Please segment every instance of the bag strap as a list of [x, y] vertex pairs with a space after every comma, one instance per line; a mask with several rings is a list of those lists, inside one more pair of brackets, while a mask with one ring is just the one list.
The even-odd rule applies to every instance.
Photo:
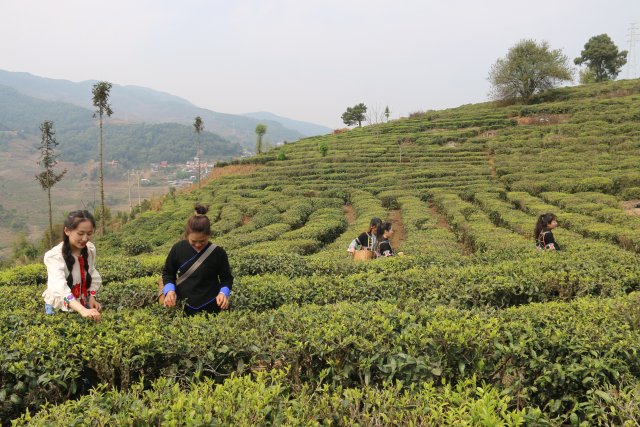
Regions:
[[213, 251], [216, 247], [218, 246], [212, 243], [199, 258], [194, 263], [189, 269], [176, 280], [176, 287], [182, 283], [195, 272], [206, 259]]
[[538, 237], [538, 241], [541, 245], [543, 249], [546, 249], [545, 235], [547, 234], [547, 231], [543, 230], [544, 231], [541, 231]]

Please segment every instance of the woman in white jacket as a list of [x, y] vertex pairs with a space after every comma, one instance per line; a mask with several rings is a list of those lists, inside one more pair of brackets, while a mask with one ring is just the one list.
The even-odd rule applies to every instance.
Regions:
[[91, 213], [85, 210], [78, 210], [69, 213], [64, 223], [63, 234], [63, 241], [45, 254], [44, 260], [47, 270], [47, 288], [42, 295], [45, 303], [45, 310], [47, 314], [54, 314], [55, 310], [69, 311], [70, 308], [83, 316], [99, 322], [101, 306], [95, 297], [102, 281], [98, 272], [95, 268], [96, 260], [96, 248], [89, 240], [93, 235], [95, 228], [95, 221]]

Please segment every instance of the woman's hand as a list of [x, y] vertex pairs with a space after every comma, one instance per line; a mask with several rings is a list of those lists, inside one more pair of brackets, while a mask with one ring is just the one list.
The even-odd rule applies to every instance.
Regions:
[[229, 301], [225, 294], [221, 292], [217, 295], [216, 300], [216, 302], [219, 307], [223, 310], [227, 310], [229, 307]]
[[92, 309], [87, 309], [80, 311], [81, 316], [84, 318], [89, 318], [97, 322], [100, 322], [101, 318], [101, 314], [100, 313], [97, 309], [91, 308]]
[[89, 299], [89, 307], [98, 311], [98, 312], [101, 311], [101, 305], [92, 294]]
[[175, 291], [170, 291], [165, 295], [164, 304], [165, 306], [170, 307], [174, 307], [176, 304], [177, 299], [177, 295]]

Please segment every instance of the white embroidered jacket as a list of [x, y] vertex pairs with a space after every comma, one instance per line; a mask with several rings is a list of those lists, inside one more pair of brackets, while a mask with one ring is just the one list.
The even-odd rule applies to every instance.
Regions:
[[[64, 298], [71, 294], [71, 290], [67, 284], [67, 277], [69, 273], [62, 254], [62, 242], [45, 253], [44, 262], [47, 269], [47, 288], [42, 295], [46, 304], [49, 304], [55, 308], [65, 311], [69, 310], [64, 300]], [[95, 268], [96, 260], [96, 249], [92, 242], [87, 242], [88, 258], [88, 271], [92, 279], [88, 292], [100, 290], [102, 282], [101, 276]], [[80, 283], [81, 279], [79, 263], [76, 256], [76, 262], [74, 262], [72, 274], [73, 279], [73, 283]]]

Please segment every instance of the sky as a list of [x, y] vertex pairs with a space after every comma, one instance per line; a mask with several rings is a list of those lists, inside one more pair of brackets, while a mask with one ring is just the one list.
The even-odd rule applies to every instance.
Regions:
[[236, 114], [265, 111], [334, 128], [345, 127], [340, 118], [346, 107], [365, 102], [372, 116], [381, 115], [387, 105], [394, 119], [415, 112], [487, 101], [490, 87], [487, 77], [491, 66], [522, 38], [548, 42], [552, 49], [562, 49], [572, 64], [590, 37], [606, 32], [621, 50], [629, 50], [630, 23], [636, 23], [636, 72], [622, 71], [619, 78], [640, 76], [640, 0], [546, 0], [526, 1], [492, 0], [277, 0], [269, 1], [229, 0], [0, 0], [0, 69], [74, 81], [106, 80], [115, 84], [144, 86], [184, 98], [197, 106], [224, 113]]

